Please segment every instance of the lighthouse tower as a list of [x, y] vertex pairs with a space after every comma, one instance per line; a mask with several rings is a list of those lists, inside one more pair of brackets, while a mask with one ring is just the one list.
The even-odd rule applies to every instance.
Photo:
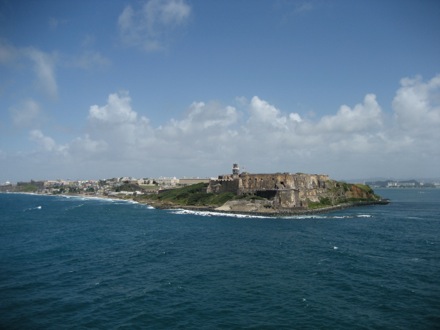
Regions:
[[232, 172], [232, 176], [234, 179], [239, 177], [239, 168], [238, 164], [233, 164]]

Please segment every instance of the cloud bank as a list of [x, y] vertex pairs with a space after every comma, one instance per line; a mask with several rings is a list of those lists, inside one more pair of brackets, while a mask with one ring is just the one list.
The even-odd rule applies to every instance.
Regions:
[[[234, 106], [210, 102], [193, 102], [181, 118], [174, 118], [157, 127], [153, 127], [146, 114], [141, 115], [134, 110], [129, 92], [125, 91], [110, 94], [104, 104], [91, 106], [85, 119], [85, 133], [66, 144], [61, 144], [38, 128], [31, 130], [29, 137], [35, 144], [31, 165], [41, 167], [43, 163], [48, 170], [42, 176], [49, 177], [58, 174], [63, 177], [98, 178], [127, 175], [140, 176], [212, 176], [229, 171], [232, 162], [238, 162], [251, 172], [270, 172], [274, 171], [324, 173], [343, 179], [377, 176], [399, 177], [412, 176], [435, 176], [439, 173], [424, 172], [424, 162], [431, 164], [425, 168], [433, 168], [432, 163], [440, 164], [440, 152], [437, 144], [440, 138], [440, 74], [425, 82], [419, 77], [402, 79], [392, 103], [392, 114], [387, 115], [377, 101], [375, 94], [367, 94], [363, 101], [353, 106], [342, 105], [334, 114], [311, 120], [294, 112], [286, 112], [258, 96]], [[17, 117], [18, 121], [28, 122], [27, 116], [32, 117], [38, 109], [30, 102], [27, 113]]]

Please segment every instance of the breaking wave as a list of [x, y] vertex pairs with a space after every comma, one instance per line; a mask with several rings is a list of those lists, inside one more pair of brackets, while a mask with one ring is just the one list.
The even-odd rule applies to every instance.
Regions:
[[231, 213], [211, 211], [190, 210], [184, 209], [171, 209], [167, 211], [173, 214], [182, 215], [193, 215], [205, 217], [221, 217], [244, 218], [267, 219], [272, 219], [276, 218], [281, 219], [342, 219], [365, 218], [370, 218], [373, 216], [369, 214], [361, 214], [339, 215], [325, 215], [321, 214], [313, 215], [291, 215], [287, 216], [255, 215], [249, 214]]

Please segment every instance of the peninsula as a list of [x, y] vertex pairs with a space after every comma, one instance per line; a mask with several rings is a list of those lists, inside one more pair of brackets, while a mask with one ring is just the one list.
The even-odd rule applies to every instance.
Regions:
[[238, 165], [234, 163], [231, 174], [220, 175], [217, 179], [212, 179], [207, 183], [201, 183], [187, 187], [161, 191], [155, 194], [137, 196], [136, 200], [148, 203], [157, 208], [184, 208], [208, 210], [223, 212], [246, 213], [253, 213], [271, 215], [317, 213], [344, 208], [363, 205], [386, 204], [390, 202], [377, 195], [368, 185], [360, 184], [353, 184], [332, 180], [327, 175], [296, 173], [251, 174], [246, 172], [240, 173]]
[[179, 208], [224, 212], [271, 215], [275, 216], [290, 214], [309, 214], [326, 212], [338, 209], [364, 205], [381, 204], [386, 204], [390, 202], [375, 194], [369, 185], [361, 184], [353, 184], [330, 179], [328, 175], [321, 174], [287, 173], [255, 174], [240, 171], [238, 164], [233, 164], [232, 173], [220, 175], [216, 178], [206, 179], [194, 178], [178, 179], [174, 178], [142, 179], [138, 180], [126, 177], [102, 180], [72, 181], [42, 181], [20, 182], [15, 185], [9, 184], [0, 186], [0, 191], [7, 192], [24, 192], [55, 195], [55, 194], [89, 196], [107, 198], [128, 199], [147, 204], [160, 209]]

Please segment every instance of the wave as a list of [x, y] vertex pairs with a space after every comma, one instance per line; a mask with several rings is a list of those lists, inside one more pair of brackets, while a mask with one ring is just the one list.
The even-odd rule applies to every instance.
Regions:
[[317, 215], [297, 215], [281, 217], [281, 218], [286, 219], [345, 219], [364, 218], [370, 218], [373, 216], [368, 214], [348, 215], [327, 215], [319, 214]]
[[173, 214], [186, 215], [194, 215], [207, 217], [218, 216], [228, 217], [243, 218], [272, 218], [268, 216], [255, 215], [241, 214], [231, 213], [227, 213], [211, 211], [197, 211], [182, 209], [173, 209], [171, 210], [166, 210]]
[[[85, 201], [90, 201], [114, 204], [127, 204], [142, 205], [149, 209], [155, 209], [153, 206], [133, 200], [129, 199], [124, 199], [114, 198], [103, 196], [77, 195], [67, 195], [63, 194], [55, 195], [48, 194], [28, 193], [23, 193], [30, 195], [39, 196], [50, 197], [63, 200], [67, 200], [72, 202]], [[85, 204], [82, 204], [78, 206], [69, 207], [66, 209], [70, 209], [82, 206]], [[22, 194], [21, 192], [17, 194]]]
[[23, 210], [24, 212], [37, 210], [41, 210], [42, 208], [42, 206], [37, 206], [35, 207], [27, 208]]
[[156, 208], [148, 204], [142, 203], [139, 202], [134, 200], [128, 199], [123, 199], [107, 197], [92, 196], [72, 195], [58, 195], [61, 197], [67, 199], [72, 199], [84, 201], [93, 201], [109, 203], [116, 204], [127, 204], [140, 205], [144, 206], [148, 209], [154, 209]]
[[53, 195], [59, 197], [60, 197], [64, 199], [68, 199], [86, 201], [96, 201], [112, 203], [121, 204], [140, 204], [139, 202], [132, 200], [127, 200], [123, 199], [115, 198], [101, 196], [97, 196], [77, 195]]
[[373, 216], [369, 214], [345, 215], [325, 215], [321, 214], [315, 215], [299, 215], [283, 216], [257, 215], [234, 213], [230, 213], [210, 211], [189, 210], [185, 209], [169, 209], [167, 211], [173, 214], [184, 215], [194, 215], [206, 217], [218, 216], [223, 217], [245, 218], [266, 219], [272, 219], [276, 218], [281, 219], [340, 219], [366, 218], [370, 218]]
[[71, 210], [82, 207], [83, 206], [85, 205], [83, 204], [78, 204], [80, 205], [76, 205], [69, 207], [67, 207], [66, 210]]
[[58, 196], [64, 199], [69, 199], [86, 201], [84, 200], [100, 201], [111, 202], [114, 200], [109, 198], [103, 197], [92, 196], [78, 195], [60, 195]]

